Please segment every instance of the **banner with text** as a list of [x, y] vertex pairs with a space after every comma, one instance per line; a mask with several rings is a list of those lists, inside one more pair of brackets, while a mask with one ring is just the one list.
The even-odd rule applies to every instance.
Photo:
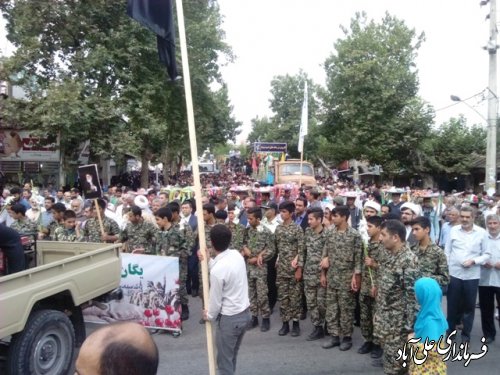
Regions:
[[179, 286], [179, 261], [177, 257], [169, 257], [149, 255], [129, 254], [121, 254], [122, 266], [121, 281], [119, 289], [109, 293], [100, 300], [93, 300], [83, 310], [84, 317], [86, 322], [103, 324], [121, 321], [135, 321], [149, 328], [181, 332], [181, 306], [178, 294]]

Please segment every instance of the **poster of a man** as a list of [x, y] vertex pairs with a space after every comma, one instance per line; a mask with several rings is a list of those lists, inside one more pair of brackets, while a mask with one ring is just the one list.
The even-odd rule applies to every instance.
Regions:
[[97, 168], [98, 167], [94, 164], [82, 166], [78, 168], [78, 173], [83, 194], [85, 199], [102, 198], [102, 190], [100, 184]]

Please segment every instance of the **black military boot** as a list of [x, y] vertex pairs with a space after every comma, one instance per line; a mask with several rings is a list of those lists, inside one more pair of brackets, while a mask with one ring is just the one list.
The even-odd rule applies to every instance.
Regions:
[[289, 322], [283, 322], [283, 326], [282, 327], [279, 331], [279, 335], [282, 336], [284, 336], [288, 334], [290, 330], [289, 326]]
[[324, 337], [324, 334], [322, 326], [315, 326], [315, 328], [313, 332], [308, 336], [306, 340], [309, 341], [314, 341], [320, 339]]
[[258, 317], [256, 316], [252, 316], [252, 318], [250, 322], [249, 321], [248, 329], [252, 329], [258, 326], [259, 322], [258, 324]]
[[370, 355], [373, 359], [381, 358], [383, 354], [383, 350], [380, 345], [374, 344]]
[[292, 337], [296, 337], [300, 335], [300, 328], [299, 321], [293, 321], [292, 326], [291, 335]]
[[349, 350], [352, 346], [352, 338], [348, 336], [344, 336], [342, 342], [340, 345], [339, 350], [344, 351], [345, 351]]
[[264, 332], [269, 331], [270, 327], [270, 319], [268, 318], [263, 318], [261, 326], [261, 332]]
[[366, 354], [371, 352], [373, 348], [374, 345], [373, 344], [371, 341], [367, 341], [358, 349], [358, 353], [361, 354]]
[[189, 309], [187, 304], [182, 304], [182, 307], [181, 320], [184, 321], [189, 319]]
[[329, 340], [322, 344], [322, 348], [327, 349], [329, 349], [340, 345], [340, 341], [339, 336], [331, 336]]

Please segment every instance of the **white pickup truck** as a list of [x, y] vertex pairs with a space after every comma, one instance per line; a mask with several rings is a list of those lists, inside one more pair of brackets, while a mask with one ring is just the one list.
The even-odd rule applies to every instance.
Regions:
[[105, 244], [38, 241], [37, 246], [37, 266], [17, 273], [0, 277], [0, 358], [4, 360], [6, 373], [10, 375], [68, 375], [74, 359], [75, 348], [80, 346], [86, 337], [81, 305], [118, 287], [121, 277], [120, 244]]

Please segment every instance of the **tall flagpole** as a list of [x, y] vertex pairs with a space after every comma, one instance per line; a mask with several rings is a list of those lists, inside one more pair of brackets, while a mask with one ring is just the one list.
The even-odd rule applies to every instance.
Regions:
[[301, 121], [299, 133], [299, 137], [298, 150], [301, 156], [300, 159], [300, 166], [299, 185], [299, 189], [302, 185], [303, 165], [303, 152], [305, 136], [308, 132], [308, 92], [307, 79], [304, 85], [304, 97], [303, 101], [301, 117]]
[[[176, 5], [178, 17], [179, 33], [181, 52], [187, 114], [193, 174], [196, 205], [198, 212], [197, 218], [198, 224], [198, 234], [200, 251], [204, 258], [204, 260], [200, 262], [202, 267], [203, 299], [205, 308], [208, 308], [209, 292], [208, 262], [206, 250], [205, 227], [202, 213], [201, 187], [198, 160], [197, 146], [193, 106], [188, 58], [183, 9], [182, 0], [176, 0]], [[211, 322], [207, 321], [205, 325], [206, 329], [209, 370], [209, 375], [215, 375], [215, 361], [213, 341], [212, 326]]]

